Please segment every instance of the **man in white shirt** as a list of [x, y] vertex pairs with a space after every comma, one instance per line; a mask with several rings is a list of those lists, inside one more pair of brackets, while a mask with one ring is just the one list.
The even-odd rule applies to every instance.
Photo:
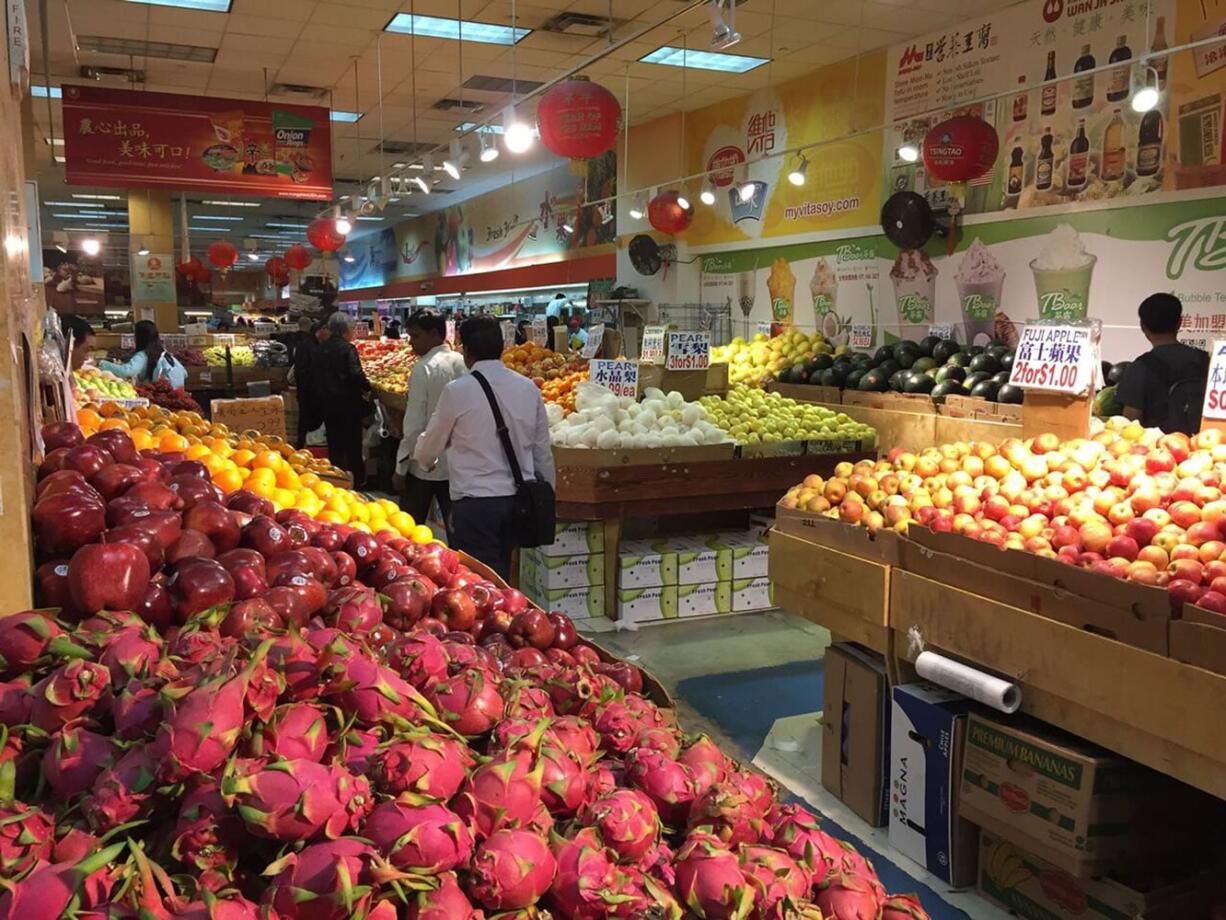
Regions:
[[406, 322], [405, 327], [412, 349], [420, 358], [409, 375], [406, 405], [402, 426], [402, 439], [398, 447], [396, 472], [405, 479], [400, 503], [402, 508], [421, 524], [427, 518], [432, 499], [437, 501], [444, 521], [449, 521], [450, 501], [447, 464], [444, 459], [428, 471], [412, 459], [413, 450], [420, 435], [424, 432], [446, 386], [467, 372], [463, 358], [446, 344], [446, 319], [433, 311], [416, 311]]
[[465, 362], [471, 372], [447, 385], [424, 432], [418, 440], [412, 459], [424, 469], [430, 469], [446, 454], [450, 479], [452, 545], [490, 566], [504, 578], [509, 578], [512, 552], [517, 541], [512, 517], [516, 487], [509, 462], [500, 439], [490, 403], [476, 375], [480, 374], [490, 385], [506, 426], [524, 480], [539, 479], [556, 483], [546, 412], [540, 392], [529, 379], [507, 368], [501, 361], [503, 342], [499, 321], [490, 315], [466, 319], [459, 331]]
[[557, 292], [547, 305], [545, 313], [546, 318], [552, 317], [561, 320], [561, 312], [563, 308], [569, 305], [569, 299], [561, 292]]

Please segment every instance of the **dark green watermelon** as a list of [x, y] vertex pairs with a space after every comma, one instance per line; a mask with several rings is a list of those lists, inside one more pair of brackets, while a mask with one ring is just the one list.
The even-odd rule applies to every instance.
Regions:
[[807, 365], [810, 369], [811, 375], [813, 370], [824, 370], [833, 366], [834, 360], [831, 355], [823, 353], [815, 355]]
[[902, 369], [900, 364], [892, 359], [881, 362], [875, 369], [888, 379], [892, 375], [899, 370]]
[[1024, 395], [1022, 388], [1011, 384], [1006, 384], [1000, 387], [997, 396], [997, 402], [1005, 404], [1022, 404]]
[[932, 356], [938, 363], [945, 363], [954, 355], [960, 352], [960, 345], [951, 339], [942, 339], [933, 347]]
[[947, 365], [936, 369], [936, 379], [938, 383], [947, 380], [952, 380], [960, 383], [965, 380], [967, 373], [966, 368], [956, 365]]
[[933, 378], [924, 373], [915, 373], [913, 372], [904, 385], [904, 392], [909, 393], [932, 393], [937, 383]]
[[969, 391], [973, 389], [978, 383], [990, 379], [991, 375], [984, 372], [973, 372], [968, 374], [962, 383], [963, 387]]
[[960, 351], [950, 356], [947, 363], [964, 368], [968, 367], [973, 357], [970, 353]]
[[983, 372], [991, 375], [997, 373], [1001, 370], [1000, 362], [996, 357], [987, 353], [983, 353], [975, 356], [970, 360], [969, 369], [973, 372]]
[[894, 354], [894, 347], [889, 345], [883, 345], [876, 350], [872, 357], [872, 364], [879, 365], [885, 361], [893, 358]]
[[888, 386], [888, 378], [878, 370], [873, 370], [864, 374], [860, 379], [858, 385], [858, 389], [862, 391], [877, 392], [885, 392]]
[[889, 389], [895, 392], [904, 392], [906, 383], [914, 373], [909, 369], [900, 369], [890, 376], [888, 382]]
[[1013, 352], [1007, 352], [1000, 360], [1001, 367], [1002, 371], [1011, 371], [1014, 363], [1014, 356]]
[[922, 356], [928, 357], [932, 357], [936, 347], [942, 340], [937, 336], [927, 336], [917, 343]]
[[855, 369], [846, 374], [843, 384], [844, 389], [858, 389], [861, 378], [868, 372], [860, 369]]
[[1105, 375], [1105, 380], [1108, 385], [1117, 385], [1126, 369], [1131, 365], [1132, 361], [1121, 361], [1110, 366]]
[[976, 384], [970, 391], [971, 396], [980, 398], [990, 401], [996, 401], [999, 394], [1000, 384], [991, 379], [986, 379]]
[[1009, 371], [1002, 370], [990, 378], [999, 385], [1003, 385], [1008, 383], [1010, 375]]
[[966, 392], [961, 383], [954, 380], [946, 380], [935, 384], [931, 392], [932, 397], [940, 397], [952, 395], [966, 395]]

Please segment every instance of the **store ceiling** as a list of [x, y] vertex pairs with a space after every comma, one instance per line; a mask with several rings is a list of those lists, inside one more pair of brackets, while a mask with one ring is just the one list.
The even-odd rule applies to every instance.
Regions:
[[[154, 91], [318, 104], [363, 115], [356, 123], [333, 122], [337, 196], [356, 191], [363, 182], [410, 158], [380, 150], [380, 145], [447, 144], [459, 124], [496, 119], [513, 97], [507, 92], [472, 89], [474, 76], [544, 82], [585, 63], [609, 46], [609, 36], [546, 31], [545, 24], [565, 13], [614, 19], [613, 41], [625, 39], [685, 8], [688, 0], [538, 0], [515, 4], [516, 26], [533, 32], [513, 47], [384, 32], [397, 12], [510, 25], [512, 0], [232, 0], [229, 13], [195, 11], [130, 0], [47, 0], [50, 85], [82, 81], [82, 67], [124, 68], [144, 74], [136, 87]], [[1004, 0], [743, 0], [735, 22], [744, 39], [730, 52], [772, 59], [772, 63], [743, 74], [682, 69], [638, 62], [661, 45], [709, 48], [711, 28], [704, 9], [691, 10], [629, 42], [582, 71], [615, 91], [635, 123], [733, 98], [830, 63], [1008, 5]], [[558, 161], [538, 146], [530, 156], [503, 155], [494, 165], [475, 164], [457, 184], [438, 171], [437, 195], [408, 197], [388, 207], [384, 222], [363, 222], [358, 229], [369, 230], [457, 201], [551, 167]], [[233, 239], [287, 228], [268, 228], [269, 223], [302, 223], [317, 214], [319, 204], [263, 200], [259, 209], [191, 205], [191, 215], [243, 216], [243, 221], [221, 221], [217, 234]], [[69, 200], [83, 189], [67, 187], [48, 140], [60, 136], [59, 101], [33, 100], [39, 139], [37, 176], [43, 201]], [[45, 82], [39, 0], [27, 0], [34, 84]], [[64, 210], [43, 207], [43, 236], [81, 221], [51, 216]], [[435, 105], [445, 98], [480, 103], [481, 111], [441, 110]], [[189, 60], [166, 59], [166, 47], [144, 49], [143, 42], [189, 46], [170, 51]], [[283, 85], [316, 87], [320, 98], [280, 91]], [[127, 86], [125, 79], [110, 77], [102, 85]], [[123, 210], [123, 202], [106, 202], [108, 209]]]

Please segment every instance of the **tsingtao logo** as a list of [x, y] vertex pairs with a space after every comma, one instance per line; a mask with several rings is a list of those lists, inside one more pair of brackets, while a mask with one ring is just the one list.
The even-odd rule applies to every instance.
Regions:
[[1064, 11], [1064, 0], [1046, 0], [1042, 8], [1042, 15], [1045, 22], [1049, 23], [1054, 23], [1059, 20]]

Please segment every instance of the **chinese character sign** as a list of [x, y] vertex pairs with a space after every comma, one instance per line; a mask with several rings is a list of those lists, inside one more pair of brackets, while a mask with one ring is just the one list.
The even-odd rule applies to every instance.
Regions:
[[504, 348], [512, 347], [515, 343], [515, 337], [516, 333], [514, 324], [509, 320], [505, 320], [500, 323]]
[[605, 387], [620, 397], [636, 398], [638, 391], [638, 364], [630, 361], [597, 359], [590, 362], [590, 381]]
[[665, 338], [668, 328], [664, 326], [644, 326], [640, 355], [641, 360], [648, 363], [658, 364], [663, 362], [665, 351]]
[[332, 194], [330, 116], [325, 108], [111, 89], [94, 86], [65, 85], [62, 90], [67, 180], [69, 184], [117, 187], [155, 187], [329, 201]]
[[590, 359], [595, 357], [598, 354], [603, 343], [605, 328], [604, 324], [597, 324], [588, 328], [586, 341], [581, 351], [582, 357]]
[[531, 326], [532, 342], [538, 346], [548, 347], [548, 334], [547, 321], [545, 317], [537, 317], [532, 320]]
[[853, 324], [851, 328], [850, 339], [850, 347], [858, 349], [867, 349], [873, 347], [874, 341], [874, 328], [872, 324]]
[[1095, 329], [1091, 326], [1029, 325], [1024, 327], [1017, 348], [1009, 382], [1024, 388], [1067, 393], [1077, 395], [1088, 393], [1094, 384], [1099, 364], [1099, 344]]
[[1212, 345], [1211, 360], [1202, 413], [1203, 419], [1226, 420], [1226, 340], [1215, 340]]
[[145, 255], [132, 254], [132, 297], [134, 302], [172, 303], [176, 302], [176, 290], [173, 255], [166, 253], [149, 253]]
[[699, 370], [708, 368], [710, 363], [710, 335], [706, 332], [668, 332], [668, 350], [665, 366], [667, 370]]

